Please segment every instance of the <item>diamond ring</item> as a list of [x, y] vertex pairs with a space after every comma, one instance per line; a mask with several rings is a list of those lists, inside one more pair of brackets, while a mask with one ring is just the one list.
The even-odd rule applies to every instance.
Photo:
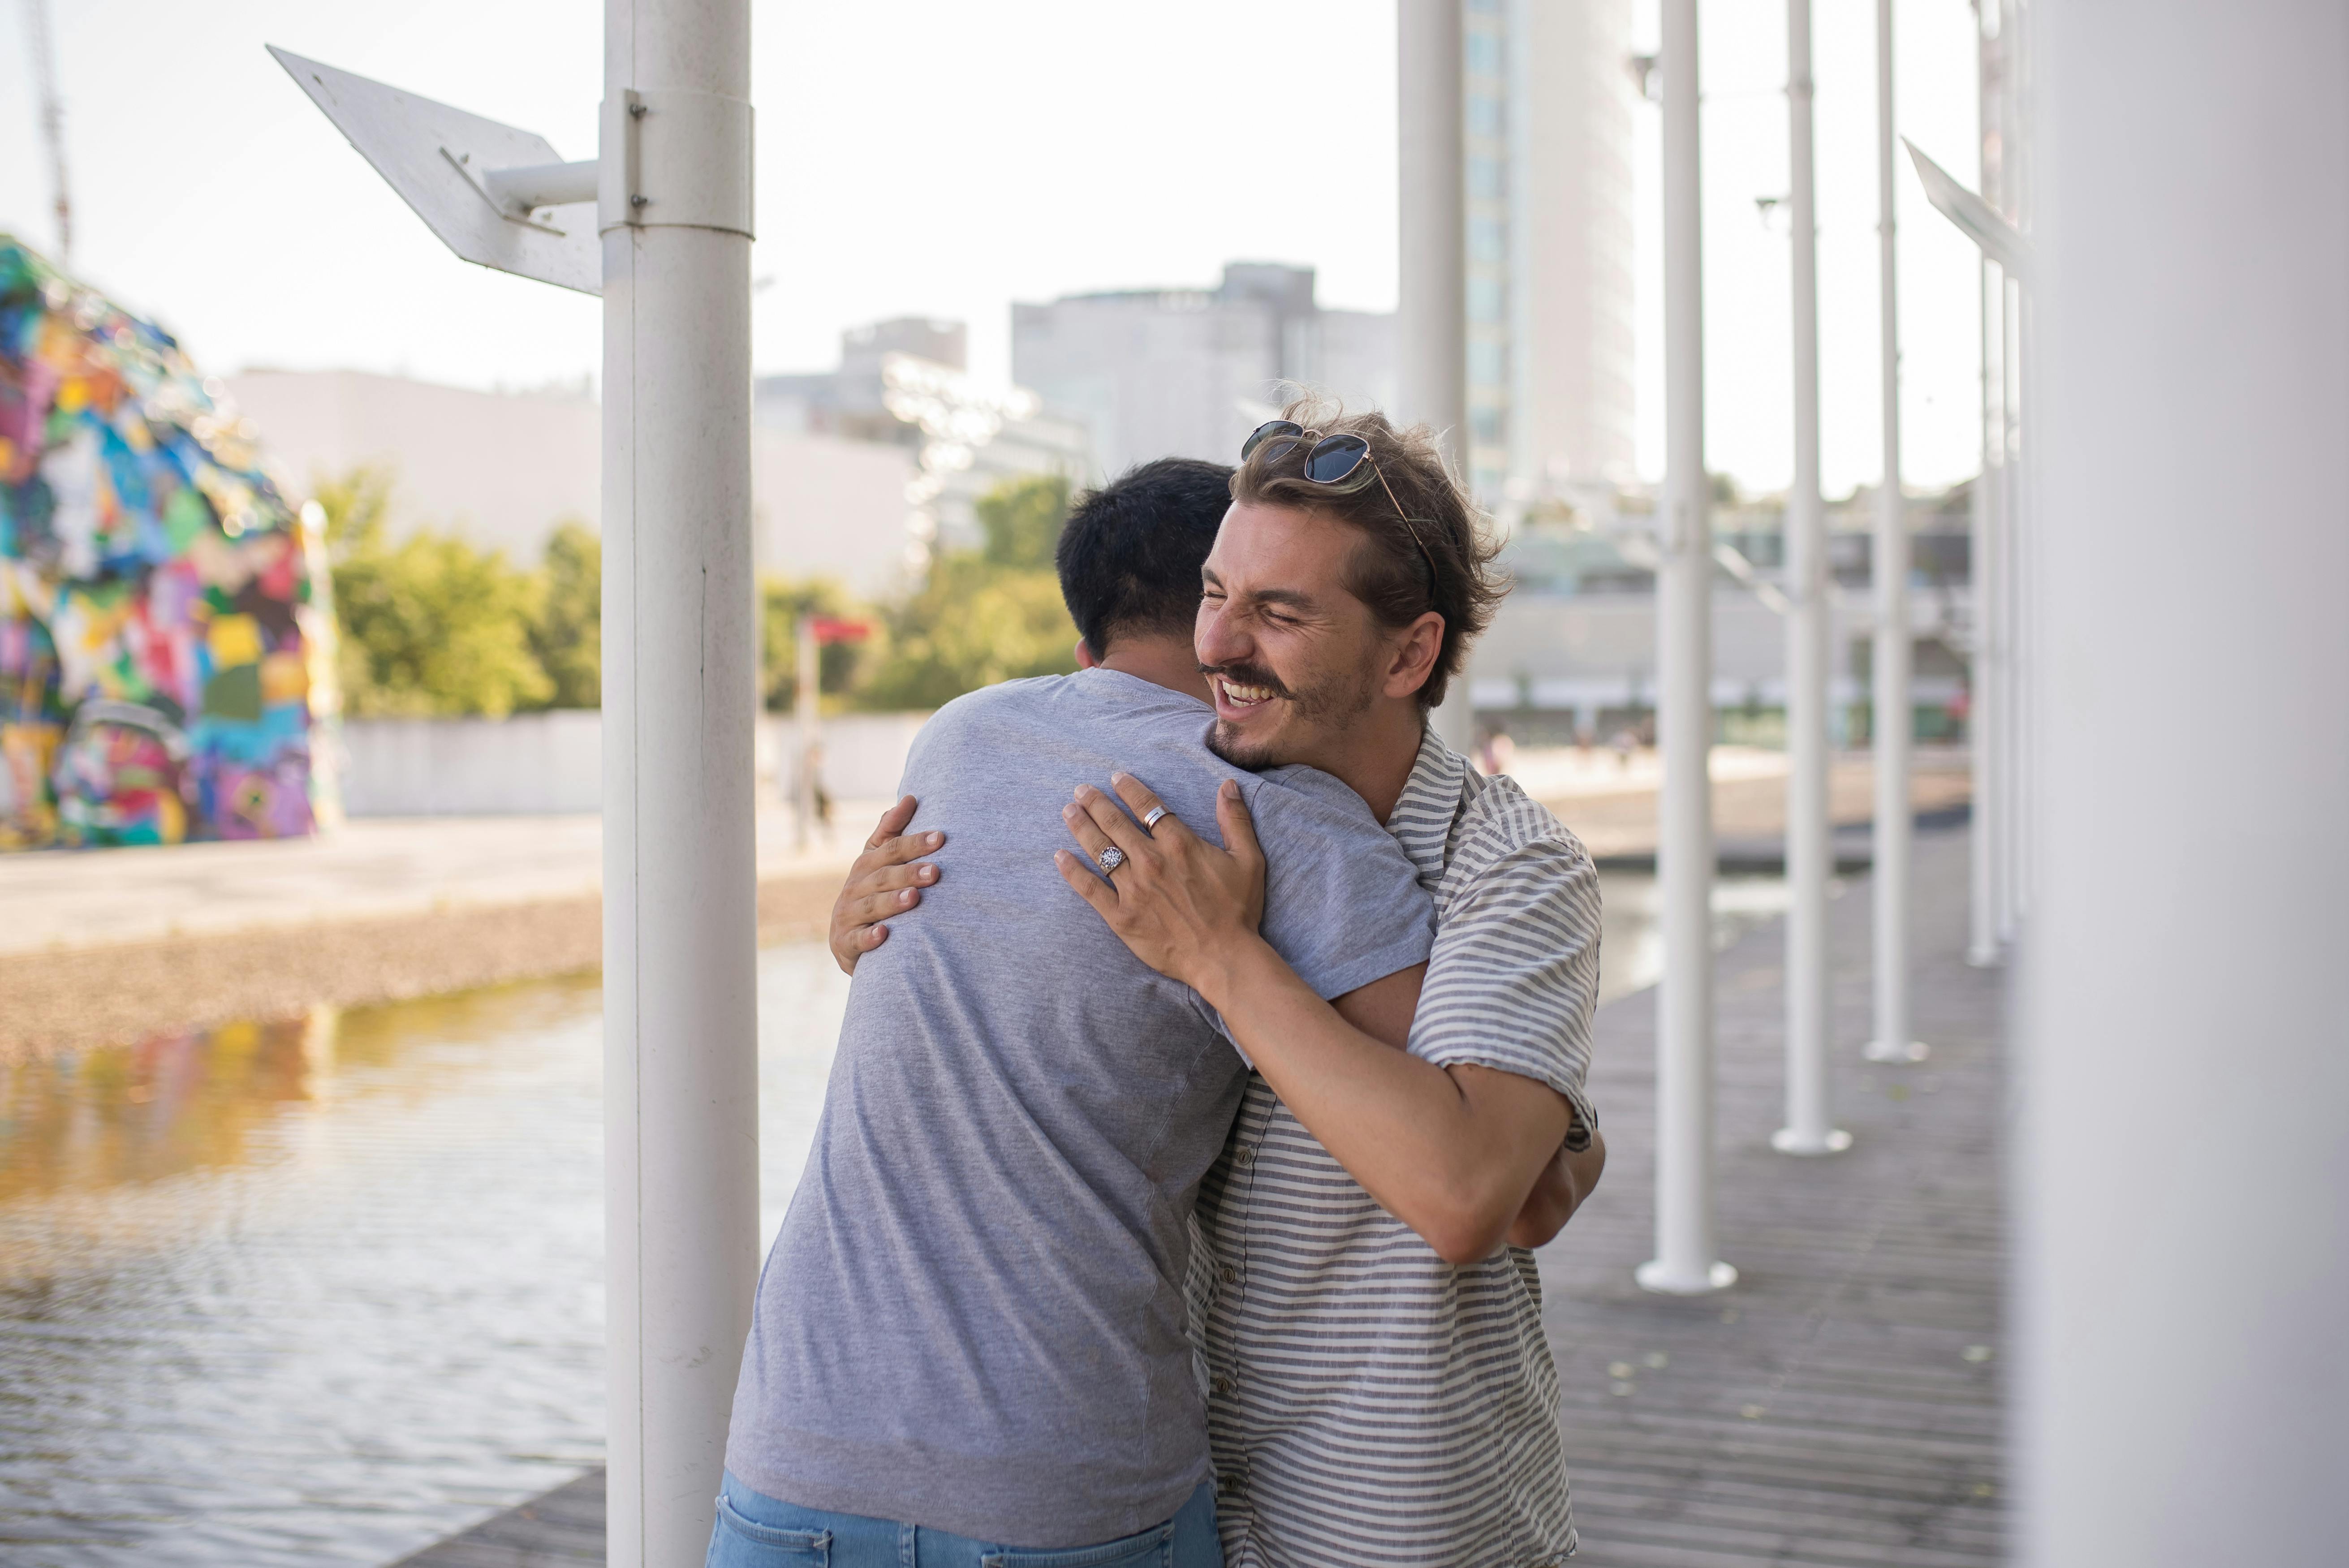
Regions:
[[1163, 805], [1155, 805], [1142, 818], [1142, 825], [1147, 830], [1154, 829], [1156, 823], [1169, 813]]
[[1111, 845], [1097, 857], [1097, 862], [1104, 876], [1110, 875], [1123, 863], [1126, 858], [1120, 848]]

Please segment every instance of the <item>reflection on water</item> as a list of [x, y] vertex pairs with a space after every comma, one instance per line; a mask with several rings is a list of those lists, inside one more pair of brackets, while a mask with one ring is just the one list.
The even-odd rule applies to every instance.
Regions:
[[[601, 1457], [602, 1228], [599, 987], [574, 978], [253, 1026], [0, 1068], [0, 1560], [14, 1564], [380, 1564], [573, 1473]], [[771, 1228], [803, 1162], [847, 985], [821, 948], [809, 944], [761, 954], [763, 1190]]]
[[[0, 1560], [9, 1564], [380, 1564], [548, 1486], [601, 1458], [600, 990], [593, 979], [566, 979], [212, 1032], [0, 1068]], [[771, 1236], [804, 1161], [848, 985], [817, 944], [770, 948], [760, 954], [762, 1207]], [[1603, 995], [1652, 984], [1660, 965], [1652, 876], [1608, 874]], [[1783, 907], [1781, 882], [1724, 882], [1715, 920], [1723, 940]]]

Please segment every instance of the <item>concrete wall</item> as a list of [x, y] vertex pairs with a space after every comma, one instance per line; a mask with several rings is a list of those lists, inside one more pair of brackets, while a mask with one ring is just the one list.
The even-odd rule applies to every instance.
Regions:
[[[601, 715], [592, 710], [560, 710], [498, 719], [362, 719], [343, 724], [345, 810], [351, 817], [585, 813], [600, 810]], [[927, 713], [837, 716], [825, 720], [823, 732], [824, 788], [836, 802], [893, 799], [913, 738], [928, 717]], [[755, 741], [761, 802], [783, 799], [797, 767], [798, 730], [789, 716], [762, 716]]]
[[[259, 428], [264, 449], [299, 494], [360, 464], [383, 464], [395, 475], [391, 525], [396, 532], [427, 527], [456, 533], [525, 565], [535, 564], [547, 536], [565, 520], [600, 528], [600, 408], [588, 393], [488, 393], [366, 373], [262, 371], [227, 377], [230, 397]], [[761, 428], [753, 433], [753, 558], [761, 573], [834, 578], [862, 595], [879, 596], [901, 585], [907, 541], [905, 486], [913, 472], [913, 452], [901, 446]]]
[[384, 464], [396, 475], [393, 520], [395, 527], [429, 526], [460, 533], [480, 545], [499, 548], [519, 562], [533, 563], [547, 535], [566, 518], [595, 527], [600, 515], [600, 411], [587, 394], [494, 394], [354, 371], [288, 372], [260, 370], [227, 377], [228, 391], [241, 411], [256, 421], [264, 450], [284, 467], [298, 492], [361, 463]]
[[758, 570], [797, 579], [825, 577], [839, 581], [862, 596], [879, 597], [904, 586], [908, 572], [905, 488], [914, 472], [914, 453], [905, 446], [754, 428], [752, 435], [753, 552]]

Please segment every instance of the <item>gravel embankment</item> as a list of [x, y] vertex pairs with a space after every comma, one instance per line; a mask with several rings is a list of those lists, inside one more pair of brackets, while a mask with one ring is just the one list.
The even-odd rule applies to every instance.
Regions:
[[[353, 1006], [595, 969], [601, 959], [601, 899], [588, 896], [516, 904], [453, 908], [421, 913], [0, 956], [0, 1061], [204, 1029], [235, 1020], [265, 1020], [297, 1016], [316, 1006]], [[765, 882], [758, 889], [759, 932], [761, 944], [822, 935], [840, 879], [832, 873]]]

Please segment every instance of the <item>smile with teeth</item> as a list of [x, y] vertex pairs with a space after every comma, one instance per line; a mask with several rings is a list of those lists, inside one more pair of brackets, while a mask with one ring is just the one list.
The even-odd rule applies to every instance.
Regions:
[[1216, 685], [1225, 700], [1233, 707], [1244, 708], [1257, 706], [1271, 699], [1276, 694], [1271, 688], [1237, 684], [1223, 676], [1216, 676]]

